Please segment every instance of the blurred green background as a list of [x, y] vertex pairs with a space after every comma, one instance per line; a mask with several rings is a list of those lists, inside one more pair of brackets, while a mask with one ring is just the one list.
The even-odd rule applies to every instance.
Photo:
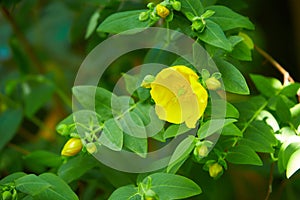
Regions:
[[[30, 151], [44, 149], [59, 154], [66, 139], [56, 134], [55, 129], [56, 124], [71, 112], [71, 87], [81, 63], [91, 49], [105, 39], [107, 35], [94, 33], [86, 40], [85, 36], [88, 22], [92, 14], [97, 10], [101, 10], [100, 22], [111, 13], [140, 8], [144, 8], [148, 1], [138, 0], [67, 0], [63, 1], [31, 0], [0, 0], [1, 9], [0, 18], [0, 140], [4, 143], [10, 141], [6, 146], [0, 145], [0, 178], [16, 171], [24, 171], [30, 173], [39, 173], [45, 170], [22, 158]], [[218, 0], [233, 9], [250, 18], [256, 26], [256, 30], [250, 34], [257, 45], [264, 49], [289, 71], [292, 77], [299, 82], [300, 78], [300, 0], [281, 1], [277, 0]], [[205, 199], [264, 199], [267, 189], [270, 166], [259, 167], [231, 166], [229, 170], [220, 180], [203, 183], [201, 179], [208, 180], [207, 174], [200, 168], [192, 169], [193, 179], [197, 179], [204, 192], [209, 190], [211, 194], [204, 194]], [[289, 181], [277, 174], [275, 168], [274, 193], [270, 196], [274, 199], [297, 199], [300, 195], [300, 175], [295, 175]], [[240, 66], [240, 70], [248, 77], [249, 73], [258, 73], [268, 76], [274, 76], [282, 80], [282, 75], [278, 72], [256, 52], [254, 52], [254, 61]], [[141, 62], [141, 58], [131, 56], [124, 59], [108, 69], [107, 82], [108, 86], [114, 82], [119, 73], [129, 66], [133, 66]], [[10, 116], [4, 120], [3, 115]]]

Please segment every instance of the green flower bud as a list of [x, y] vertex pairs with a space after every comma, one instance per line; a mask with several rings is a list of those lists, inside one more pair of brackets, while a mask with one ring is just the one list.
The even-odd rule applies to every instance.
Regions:
[[174, 10], [179, 11], [181, 10], [181, 2], [177, 1], [175, 1], [171, 2], [171, 3]]
[[223, 168], [219, 163], [215, 163], [209, 166], [209, 174], [212, 178], [216, 178], [222, 174], [223, 172]]
[[150, 19], [154, 21], [158, 21], [160, 19], [156, 14], [154, 10], [152, 13], [151, 11], [150, 18]]
[[56, 131], [60, 134], [64, 136], [67, 135], [68, 135], [69, 129], [67, 125], [65, 124], [60, 124], [56, 127]]
[[2, 194], [2, 199], [5, 200], [12, 200], [13, 198], [13, 197], [10, 191], [4, 191]]
[[72, 138], [68, 140], [64, 146], [61, 152], [61, 155], [66, 156], [73, 156], [79, 153], [81, 150], [83, 146], [81, 140], [82, 139], [76, 138]]
[[205, 26], [205, 25], [202, 20], [195, 20], [194, 22], [193, 20], [192, 26], [192, 30], [193, 30], [201, 32], [204, 30]]
[[141, 12], [139, 16], [139, 21], [146, 21], [149, 17], [149, 13], [147, 12]]
[[152, 2], [151, 2], [147, 4], [147, 8], [152, 9], [156, 8], [155, 7], [155, 4]]
[[208, 147], [204, 144], [201, 145], [196, 147], [195, 150], [194, 154], [199, 158], [202, 158], [207, 156], [209, 152]]
[[158, 200], [159, 199], [157, 195], [153, 190], [150, 189], [146, 191], [144, 195], [145, 200]]
[[141, 87], [148, 88], [152, 87], [151, 86], [151, 84], [155, 79], [156, 78], [152, 75], [146, 75], [143, 80], [141, 84]]
[[15, 189], [13, 189], [12, 200], [17, 200], [18, 199], [17, 190]]
[[220, 88], [221, 88], [221, 84], [219, 80], [218, 81], [215, 77], [211, 77], [209, 78], [205, 81], [206, 85], [209, 90], [216, 90]]
[[97, 147], [95, 143], [88, 143], [87, 145], [86, 143], [86, 148], [89, 153], [92, 154], [96, 152], [97, 152]]

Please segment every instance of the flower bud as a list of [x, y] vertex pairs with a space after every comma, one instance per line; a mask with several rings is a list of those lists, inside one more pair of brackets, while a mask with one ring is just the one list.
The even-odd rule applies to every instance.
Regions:
[[96, 152], [97, 151], [97, 147], [95, 143], [89, 143], [85, 145], [86, 148], [89, 153], [92, 154]]
[[146, 21], [149, 17], [149, 13], [147, 12], [141, 12], [139, 16], [139, 21]]
[[174, 10], [179, 11], [181, 10], [181, 2], [177, 1], [174, 1], [171, 3]]
[[152, 87], [151, 86], [151, 84], [155, 79], [155, 77], [151, 75], [146, 75], [143, 80], [141, 84], [141, 87], [148, 88]]
[[204, 144], [199, 146], [198, 145], [195, 149], [195, 153], [194, 151], [195, 156], [199, 157], [197, 158], [202, 158], [207, 156], [209, 152], [208, 147]]
[[10, 191], [4, 191], [2, 194], [2, 199], [5, 200], [12, 200], [13, 198], [13, 197]]
[[150, 189], [146, 191], [144, 195], [145, 200], [157, 200], [158, 198], [157, 194], [152, 190]]
[[160, 4], [159, 3], [156, 7], [156, 11], [157, 15], [158, 15], [162, 18], [166, 18], [170, 13], [169, 9], [164, 6]]
[[195, 20], [194, 22], [193, 20], [192, 26], [192, 30], [198, 31], [201, 32], [204, 30], [205, 26], [205, 24], [201, 21], [203, 20]]
[[76, 138], [72, 138], [68, 140], [64, 146], [61, 152], [61, 155], [66, 156], [73, 156], [79, 153], [81, 150], [83, 146], [81, 140], [82, 139]]
[[209, 78], [205, 81], [206, 85], [209, 90], [216, 90], [220, 88], [221, 88], [221, 84], [219, 80], [218, 81], [215, 77], [211, 77]]
[[213, 178], [215, 178], [219, 176], [223, 171], [223, 167], [218, 163], [215, 163], [209, 166], [209, 175]]
[[155, 7], [154, 3], [152, 2], [151, 2], [147, 4], [147, 8], [152, 9], [156, 8]]

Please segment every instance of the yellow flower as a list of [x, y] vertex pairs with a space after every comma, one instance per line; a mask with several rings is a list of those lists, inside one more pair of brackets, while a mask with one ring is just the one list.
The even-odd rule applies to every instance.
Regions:
[[76, 138], [72, 138], [68, 140], [64, 146], [61, 152], [61, 155], [66, 156], [73, 156], [79, 153], [81, 150], [83, 146], [81, 140], [82, 139]]
[[171, 123], [179, 124], [184, 122], [190, 128], [194, 128], [198, 120], [202, 116], [207, 105], [208, 96], [207, 92], [204, 88], [198, 81], [199, 77], [193, 70], [183, 65], [178, 65], [180, 66], [175, 66], [164, 69], [158, 73], [155, 79], [151, 84], [151, 89], [150, 94], [156, 105], [155, 108], [157, 114], [160, 119], [167, 121]]
[[156, 7], [156, 11], [157, 15], [158, 15], [163, 18], [166, 18], [170, 13], [169, 9], [164, 6], [160, 4], [159, 3]]

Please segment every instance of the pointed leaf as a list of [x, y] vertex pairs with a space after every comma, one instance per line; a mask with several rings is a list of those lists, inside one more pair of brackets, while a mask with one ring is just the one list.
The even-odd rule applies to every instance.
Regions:
[[249, 94], [249, 89], [247, 85], [246, 81], [244, 77], [237, 68], [230, 63], [222, 59], [214, 59], [215, 62], [219, 70], [222, 75], [222, 78], [225, 88], [226, 91], [238, 94], [242, 94], [245, 95]]
[[235, 12], [229, 8], [224, 6], [216, 5], [214, 6], [210, 6], [205, 9], [210, 10], [216, 11], [215, 12], [215, 13], [210, 19], [221, 26], [221, 28], [225, 31], [237, 28], [243, 28], [251, 30], [254, 30], [254, 26], [248, 18], [241, 15]]
[[235, 164], [246, 164], [257, 165], [261, 166], [263, 164], [260, 158], [259, 157], [252, 148], [249, 147], [244, 145], [238, 145], [229, 150], [227, 155], [226, 158], [227, 161], [232, 163]]
[[206, 43], [216, 47], [218, 47], [227, 51], [232, 51], [232, 46], [230, 42], [226, 37], [223, 31], [219, 25], [214, 22], [210, 20], [206, 20], [206, 26], [205, 30], [201, 33], [198, 33], [198, 35], [199, 39]]
[[138, 28], [146, 28], [151, 26], [154, 22], [149, 19], [145, 21], [140, 21], [139, 18], [140, 13], [148, 11], [146, 10], [134, 10], [132, 11], [127, 11], [116, 13], [113, 14], [108, 17], [98, 26], [97, 30], [98, 32], [119, 33], [125, 31], [127, 31]]

